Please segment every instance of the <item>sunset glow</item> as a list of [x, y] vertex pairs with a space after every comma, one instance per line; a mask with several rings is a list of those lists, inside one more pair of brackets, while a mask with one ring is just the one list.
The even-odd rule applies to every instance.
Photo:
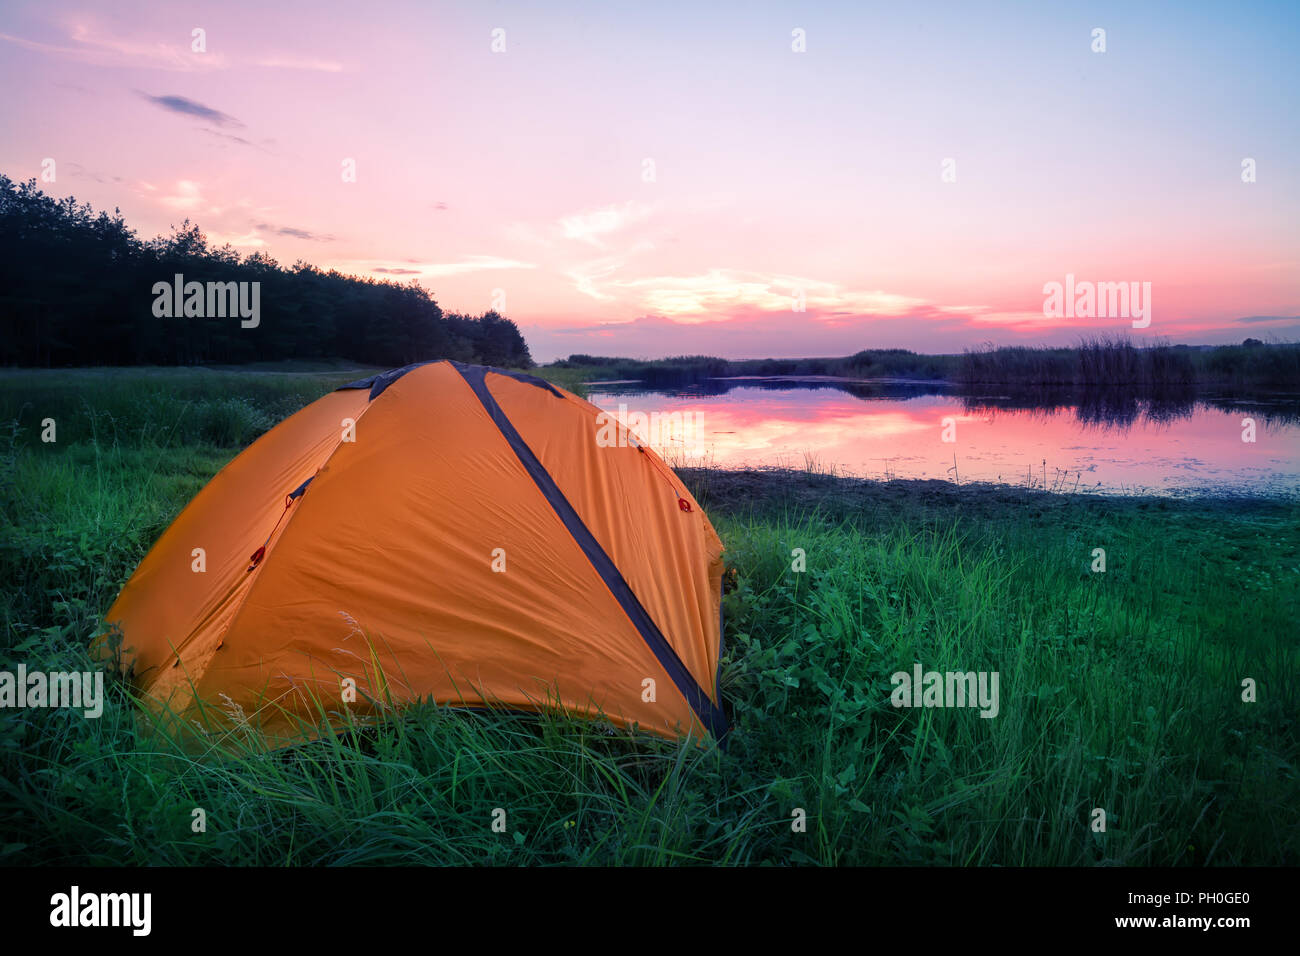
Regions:
[[[519, 324], [538, 362], [579, 351], [639, 357], [703, 352], [730, 357], [836, 355], [879, 346], [947, 353], [980, 343], [1069, 344], [1082, 333], [1127, 331], [1127, 320], [1045, 318], [1043, 285], [1071, 275], [1099, 282], [1151, 282], [1154, 320], [1133, 336], [1205, 343], [1297, 335], [1300, 321], [1300, 183], [1293, 174], [1300, 141], [1296, 88], [1300, 18], [1294, 5], [1264, 4], [1226, 16], [1195, 5], [1096, 4], [1086, 15], [1024, 4], [993, 11], [959, 3], [880, 8], [710, 7], [679, 3], [541, 10], [516, 2], [448, 10], [431, 4], [245, 3], [181, 6], [136, 1], [114, 5], [16, 1], [0, 10], [0, 78], [11, 94], [0, 107], [0, 168], [16, 180], [41, 179], [46, 159], [56, 164], [44, 191], [115, 209], [146, 238], [191, 218], [218, 244], [380, 279], [421, 282], [446, 309], [476, 314], [495, 307]], [[1106, 29], [1106, 52], [1089, 48], [1095, 27]], [[805, 31], [806, 53], [792, 50], [793, 30]]]

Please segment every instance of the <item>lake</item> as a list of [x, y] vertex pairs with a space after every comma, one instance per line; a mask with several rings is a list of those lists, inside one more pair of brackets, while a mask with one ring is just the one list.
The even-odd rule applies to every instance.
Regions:
[[675, 466], [810, 468], [861, 477], [985, 481], [1066, 491], [1176, 495], [1219, 493], [1248, 496], [1300, 496], [1300, 396], [1292, 394], [1233, 396], [1200, 393], [1150, 399], [1111, 390], [1025, 398], [991, 387], [974, 394], [941, 383], [768, 379], [710, 379], [679, 387], [651, 389], [635, 382], [589, 383], [588, 401], [615, 415]]

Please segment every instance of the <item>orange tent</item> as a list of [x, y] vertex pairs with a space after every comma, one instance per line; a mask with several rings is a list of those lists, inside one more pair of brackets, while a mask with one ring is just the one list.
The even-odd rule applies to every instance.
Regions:
[[703, 511], [658, 456], [617, 425], [619, 442], [597, 441], [612, 430], [597, 408], [537, 377], [448, 361], [408, 366], [343, 386], [285, 420], [234, 459], [187, 506], [143, 560], [106, 616], [120, 631], [121, 664], [158, 710], [212, 734], [242, 723], [274, 736], [348, 710], [366, 711], [420, 698], [456, 705], [562, 709], [669, 736], [725, 732], [716, 681], [720, 649], [721, 543]]

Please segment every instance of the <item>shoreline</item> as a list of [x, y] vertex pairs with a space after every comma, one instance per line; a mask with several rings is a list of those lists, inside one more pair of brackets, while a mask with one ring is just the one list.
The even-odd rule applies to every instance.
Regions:
[[760, 468], [683, 467], [673, 469], [706, 509], [717, 509], [730, 514], [742, 509], [745, 502], [760, 511], [775, 507], [802, 506], [840, 512], [891, 504], [981, 512], [1011, 506], [1057, 509], [1084, 506], [1119, 510], [1200, 511], [1212, 508], [1216, 513], [1239, 511], [1300, 510], [1300, 495], [1238, 494], [1215, 491], [1198, 494], [1115, 493], [1095, 491], [1057, 491], [1001, 483], [973, 481], [956, 484], [948, 480], [899, 478], [883, 479], [809, 473], [798, 469]]
[[[1204, 395], [1216, 395], [1242, 402], [1250, 402], [1252, 398], [1283, 398], [1293, 401], [1300, 400], [1300, 392], [1296, 388], [1273, 385], [1240, 385], [1229, 382], [1211, 381], [1185, 383], [1177, 386], [1159, 386], [1141, 383], [1118, 383], [1096, 382], [1054, 383], [1019, 380], [964, 381], [958, 378], [911, 377], [903, 376], [850, 376], [827, 374], [785, 374], [781, 375], [718, 375], [684, 376], [681, 386], [697, 382], [779, 382], [857, 385], [895, 385], [954, 389], [972, 392], [999, 390], [1012, 393], [1005, 396], [988, 396], [1013, 398], [1030, 393], [1068, 393], [1102, 390], [1158, 397], [1177, 391], [1193, 393], [1198, 398]], [[668, 390], [674, 386], [639, 378], [581, 380], [577, 384], [584, 388], [607, 386], [639, 385], [648, 391]], [[549, 366], [541, 366], [532, 373], [549, 370]]]

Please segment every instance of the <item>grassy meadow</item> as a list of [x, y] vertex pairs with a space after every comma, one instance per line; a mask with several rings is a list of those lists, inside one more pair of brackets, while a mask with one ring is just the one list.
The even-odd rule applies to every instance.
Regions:
[[[271, 753], [246, 740], [235, 752], [195, 754], [140, 730], [128, 687], [113, 682], [100, 720], [61, 710], [0, 710], [0, 864], [652, 864], [1251, 865], [1300, 863], [1300, 660], [1296, 626], [1300, 588], [1300, 514], [1294, 501], [1075, 497], [1028, 489], [915, 481], [867, 483], [817, 473], [682, 471], [722, 536], [736, 579], [726, 598], [722, 694], [733, 728], [725, 749], [601, 732], [587, 721], [411, 707], [399, 716]], [[361, 371], [305, 367], [297, 372], [161, 369], [6, 372], [0, 379], [0, 669], [88, 670], [87, 643], [120, 587], [156, 537], [214, 473], [273, 423]], [[1000, 672], [1000, 714], [986, 720], [974, 709], [894, 709], [889, 676], [918, 662], [928, 669]], [[508, 810], [508, 834], [491, 830], [493, 808]], [[41, 443], [42, 419], [56, 419], [57, 443]], [[1256, 681], [1258, 702], [1242, 702], [1242, 679]], [[1106, 572], [1091, 571], [1093, 548], [1106, 549]], [[1095, 807], [1108, 813], [1105, 833], [1089, 828]], [[191, 831], [194, 808], [206, 811], [206, 833]], [[791, 570], [793, 549], [806, 552], [806, 572]], [[791, 829], [795, 808], [806, 811], [806, 833]]]

